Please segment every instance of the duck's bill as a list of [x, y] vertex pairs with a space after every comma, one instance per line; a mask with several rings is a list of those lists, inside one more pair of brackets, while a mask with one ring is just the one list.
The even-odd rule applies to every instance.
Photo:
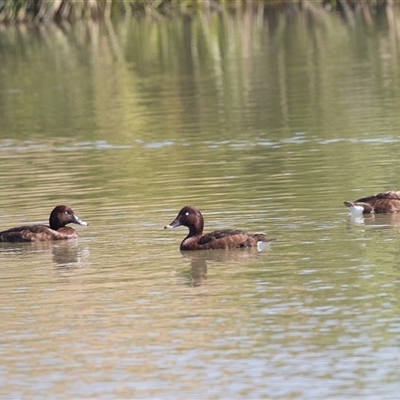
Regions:
[[164, 229], [171, 229], [177, 227], [181, 225], [179, 221], [179, 219], [176, 219], [168, 225], [165, 226]]
[[88, 223], [82, 220], [78, 217], [75, 215], [73, 215], [73, 219], [72, 222], [80, 225], [86, 226], [90, 225]]

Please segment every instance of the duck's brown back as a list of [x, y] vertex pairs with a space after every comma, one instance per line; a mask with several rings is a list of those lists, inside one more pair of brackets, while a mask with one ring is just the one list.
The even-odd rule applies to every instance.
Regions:
[[61, 240], [77, 238], [78, 236], [77, 232], [73, 229], [69, 227], [63, 227], [56, 231], [45, 225], [34, 225], [32, 226], [25, 226], [13, 228], [2, 232], [0, 232], [0, 242], [35, 242], [42, 241]]

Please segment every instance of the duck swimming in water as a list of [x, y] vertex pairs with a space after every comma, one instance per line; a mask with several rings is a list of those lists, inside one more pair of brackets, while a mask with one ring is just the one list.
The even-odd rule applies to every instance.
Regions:
[[32, 242], [41, 241], [62, 240], [79, 238], [77, 233], [73, 228], [65, 226], [70, 223], [74, 223], [87, 226], [88, 224], [77, 217], [69, 206], [59, 205], [52, 210], [49, 220], [49, 226], [45, 225], [35, 225], [15, 227], [5, 231], [0, 232], [0, 242]]
[[194, 206], [189, 205], [182, 208], [175, 219], [168, 225], [164, 228], [174, 228], [182, 225], [189, 228], [189, 233], [180, 245], [180, 250], [194, 250], [217, 249], [223, 249], [247, 247], [257, 247], [260, 242], [268, 242], [275, 239], [270, 239], [261, 233], [251, 233], [239, 230], [227, 229], [216, 231], [203, 235], [204, 221], [203, 217], [200, 211]]
[[400, 191], [388, 191], [386, 192], [378, 193], [378, 194], [363, 198], [361, 198], [353, 202], [345, 201], [343, 202], [349, 209], [352, 215], [359, 215], [371, 213], [395, 213], [400, 211]]

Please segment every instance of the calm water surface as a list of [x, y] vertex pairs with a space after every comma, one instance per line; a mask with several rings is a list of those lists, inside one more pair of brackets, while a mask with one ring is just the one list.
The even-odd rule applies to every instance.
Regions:
[[[399, 189], [400, 107], [399, 39], [395, 28], [396, 16], [390, 9], [370, 18], [347, 20], [333, 14], [264, 15], [254, 12], [169, 21], [126, 21], [122, 23], [2, 27], [0, 31], [0, 211], [0, 227], [4, 229], [21, 224], [45, 222], [54, 205], [66, 204], [91, 225], [76, 227], [81, 237], [75, 243], [0, 244], [0, 398], [161, 398], [165, 399], [210, 398], [277, 398], [288, 399], [335, 398], [390, 399], [400, 391], [400, 219], [396, 216], [371, 216], [352, 222], [342, 202], [384, 190]], [[180, 253], [179, 245], [187, 229], [163, 230], [185, 204], [195, 204], [202, 210], [207, 230], [229, 227], [262, 231], [277, 239], [261, 252], [249, 250]]]

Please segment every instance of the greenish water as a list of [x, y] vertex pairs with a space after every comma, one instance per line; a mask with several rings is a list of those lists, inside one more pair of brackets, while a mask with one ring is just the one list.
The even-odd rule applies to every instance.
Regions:
[[[74, 243], [8, 244], [0, 245], [0, 398], [8, 398], [244, 398], [334, 398], [391, 399], [400, 389], [399, 217], [375, 215], [353, 223], [341, 202], [388, 189], [399, 189], [397, 155], [400, 150], [400, 70], [395, 15], [386, 14], [349, 21], [333, 14], [261, 15], [250, 13], [177, 20], [135, 20], [116, 23], [1, 27], [0, 34], [0, 216], [1, 230], [22, 224], [45, 222], [55, 204], [68, 204], [90, 226], [77, 228], [81, 239]], [[186, 234], [185, 228], [163, 230], [185, 204], [197, 205], [205, 217], [206, 231], [226, 227], [263, 231], [278, 240], [261, 252], [250, 250], [180, 253], [179, 244]]]

